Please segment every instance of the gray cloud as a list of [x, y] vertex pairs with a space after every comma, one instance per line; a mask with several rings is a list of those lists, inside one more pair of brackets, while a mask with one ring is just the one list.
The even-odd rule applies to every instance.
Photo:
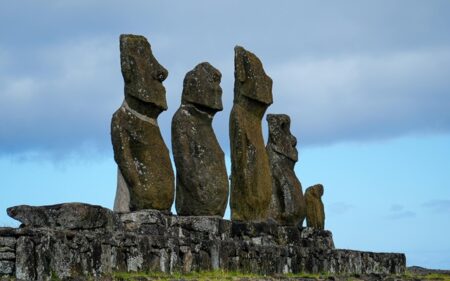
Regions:
[[120, 66], [117, 60], [116, 42], [99, 39], [93, 39], [84, 41], [70, 42], [60, 45], [38, 50], [34, 53], [47, 68], [45, 73], [24, 73], [20, 75], [2, 75], [0, 86], [1, 93], [0, 102], [3, 106], [0, 112], [0, 118], [4, 121], [0, 125], [1, 134], [0, 141], [3, 152], [16, 153], [35, 151], [51, 151], [57, 154], [69, 152], [93, 145], [101, 149], [105, 140], [109, 138], [109, 123], [104, 121], [111, 116], [113, 108], [121, 104], [121, 77], [117, 70]]
[[356, 207], [352, 204], [351, 204], [344, 202], [331, 202], [329, 206], [327, 211], [326, 209], [327, 214], [332, 215], [330, 216], [337, 215], [341, 215], [346, 213], [350, 211]]
[[445, 77], [450, 71], [450, 48], [446, 49], [435, 49], [389, 54], [378, 56], [357, 55], [340, 58], [294, 60], [275, 67], [273, 77], [276, 82], [276, 102], [271, 110], [288, 110], [298, 123], [297, 127], [305, 144], [330, 143], [342, 140], [360, 140], [393, 137], [413, 133], [446, 133], [450, 131], [450, 113], [447, 106], [450, 102], [450, 81]]
[[389, 214], [385, 216], [387, 219], [396, 220], [403, 219], [407, 219], [416, 217], [416, 213], [412, 211], [405, 209], [405, 207], [399, 204], [392, 204], [389, 210]]
[[232, 105], [233, 87], [233, 46], [240, 43], [254, 52], [263, 60], [267, 72], [274, 80], [274, 105], [267, 111], [292, 115], [292, 130], [303, 146], [346, 141], [363, 141], [394, 137], [407, 134], [448, 133], [450, 129], [450, 114], [446, 106], [450, 101], [450, 83], [446, 76], [450, 69], [450, 37], [446, 29], [450, 22], [446, 12], [450, 6], [448, 1], [418, 2], [405, 1], [364, 3], [357, 1], [346, 1], [325, 5], [303, 1], [285, 1], [278, 3], [255, 1], [231, 1], [214, 3], [207, 1], [139, 1], [124, 5], [119, 1], [95, 2], [88, 1], [44, 3], [27, 2], [27, 10], [17, 1], [0, 8], [0, 30], [3, 34], [0, 46], [0, 155], [39, 152], [60, 155], [85, 150], [110, 151], [109, 124], [111, 115], [122, 102], [123, 86], [119, 63], [118, 38], [120, 33], [138, 33], [148, 37], [157, 58], [170, 72], [166, 82], [169, 110], [160, 116], [160, 123], [165, 140], [170, 141], [170, 119], [179, 105], [183, 75], [201, 61], [209, 61], [223, 72], [224, 111], [216, 115], [214, 126], [224, 150], [228, 150], [228, 115]]
[[422, 206], [431, 210], [436, 213], [444, 213], [442, 214], [450, 213], [450, 200], [441, 199], [439, 200], [431, 200], [427, 202], [425, 202]]

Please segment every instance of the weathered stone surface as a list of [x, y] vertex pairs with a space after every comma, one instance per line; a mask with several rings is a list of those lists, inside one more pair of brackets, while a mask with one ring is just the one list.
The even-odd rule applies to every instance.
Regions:
[[306, 215], [306, 207], [301, 184], [296, 175], [294, 169], [295, 164], [298, 160], [298, 152], [296, 148], [297, 141], [290, 131], [290, 119], [288, 115], [282, 114], [268, 114], [266, 118], [268, 122], [269, 132], [269, 139], [266, 148], [268, 154], [271, 167], [272, 179], [272, 196], [269, 211], [269, 216], [281, 225], [297, 225], [302, 226]]
[[17, 244], [15, 269], [16, 269], [15, 275], [17, 279], [24, 280], [37, 280], [36, 271], [36, 265], [35, 254], [34, 256], [35, 251], [34, 244], [30, 237], [19, 237]]
[[64, 203], [66, 204], [61, 204], [45, 206], [34, 206], [22, 205], [8, 208], [7, 212], [9, 216], [21, 222], [24, 227], [44, 227], [53, 228], [78, 229], [112, 228], [117, 226], [120, 222], [116, 214], [110, 210], [99, 206], [80, 203]]
[[16, 238], [12, 237], [6, 237], [8, 236], [2, 237], [1, 236], [2, 235], [4, 235], [4, 233], [0, 233], [0, 244], [0, 249], [9, 249], [13, 250], [15, 248], [16, 242]]
[[261, 62], [254, 54], [237, 45], [235, 49], [235, 70], [234, 103], [230, 116], [231, 173], [231, 194], [230, 203], [232, 220], [245, 221], [263, 221], [268, 219], [268, 211], [272, 190], [272, 181], [270, 167], [262, 133], [261, 121], [266, 110], [272, 102], [272, 79], [266, 75]]
[[0, 260], [0, 276], [5, 275], [13, 275], [15, 270], [15, 261], [5, 260]]
[[262, 274], [294, 273], [305, 272], [317, 273], [322, 272], [358, 274], [385, 273], [402, 273], [405, 269], [405, 258], [403, 254], [394, 254], [372, 253], [334, 249], [331, 232], [323, 230], [290, 226], [279, 226], [273, 223], [255, 223], [233, 222], [216, 217], [188, 216], [176, 216], [154, 210], [144, 210], [136, 212], [118, 215], [122, 223], [113, 228], [77, 229], [27, 227], [15, 229], [0, 228], [0, 242], [4, 238], [13, 238], [17, 240], [14, 252], [16, 256], [15, 263], [11, 260], [0, 260], [0, 274], [15, 275], [25, 280], [49, 280], [51, 276], [62, 279], [67, 278], [99, 277], [114, 272], [134, 271], [153, 272], [184, 272], [219, 269]]
[[120, 35], [121, 65], [125, 85], [125, 99], [122, 105], [113, 115], [111, 126], [111, 134], [115, 160], [119, 167], [118, 184], [114, 211], [123, 212], [146, 209], [170, 210], [174, 197], [174, 175], [167, 147], [164, 142], [157, 122], [157, 118], [161, 112], [167, 109], [165, 94], [165, 89], [162, 83], [166, 78], [168, 74], [167, 70], [156, 60], [152, 53], [150, 45], [145, 37], [133, 35]]
[[305, 193], [306, 209], [306, 216], [307, 226], [319, 229], [324, 229], [325, 219], [325, 215], [324, 206], [321, 198], [324, 192], [323, 186], [321, 184], [317, 184], [308, 188]]
[[[324, 264], [323, 271], [342, 275], [351, 274], [403, 274], [405, 270], [406, 259], [405, 255], [401, 255], [393, 253], [383, 253], [365, 252], [349, 250], [333, 250], [328, 257], [328, 262]], [[322, 269], [316, 272], [321, 272]]]
[[168, 77], [168, 71], [157, 61], [152, 52], [150, 44], [144, 36], [127, 34], [120, 35], [120, 49], [121, 69], [125, 84], [125, 94], [133, 97], [145, 103], [149, 103], [153, 105], [158, 114], [163, 110], [167, 110], [166, 91], [162, 83]]
[[16, 254], [13, 252], [6, 252], [0, 251], [0, 260], [15, 260], [16, 258]]
[[192, 70], [186, 74], [183, 85], [182, 102], [180, 107], [175, 114], [172, 120], [172, 148], [176, 170], [176, 209], [178, 215], [191, 216], [223, 216], [225, 211], [228, 199], [229, 186], [224, 154], [213, 131], [212, 123], [215, 113], [223, 109], [221, 100], [222, 90], [220, 86], [221, 73], [215, 68], [206, 62], [198, 65]]

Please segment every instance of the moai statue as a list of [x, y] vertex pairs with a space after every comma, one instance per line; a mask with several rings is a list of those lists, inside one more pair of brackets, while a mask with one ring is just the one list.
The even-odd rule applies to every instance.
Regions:
[[268, 213], [272, 190], [272, 180], [268, 156], [266, 151], [262, 132], [261, 121], [266, 110], [272, 103], [272, 79], [265, 73], [261, 61], [252, 53], [237, 45], [235, 49], [235, 68], [234, 103], [230, 118], [231, 171], [231, 192], [230, 203], [232, 220], [243, 221], [264, 221], [268, 219]]
[[271, 167], [272, 179], [272, 195], [269, 212], [271, 218], [281, 225], [298, 225], [302, 226], [306, 213], [305, 201], [303, 195], [301, 183], [296, 176], [294, 169], [295, 164], [298, 160], [298, 152], [296, 148], [297, 141], [290, 131], [290, 116], [283, 114], [268, 114], [266, 118], [268, 122], [269, 132], [269, 139], [266, 148], [268, 154]]
[[198, 65], [186, 74], [184, 81], [181, 105], [172, 119], [172, 147], [176, 169], [176, 199], [175, 204], [178, 215], [207, 216], [223, 216], [227, 205], [229, 186], [224, 154], [213, 131], [212, 124], [213, 118], [216, 113], [223, 110], [222, 101], [222, 90], [220, 86], [221, 73], [209, 63], [205, 62]]
[[113, 115], [111, 126], [111, 134], [115, 160], [118, 165], [118, 183], [114, 210], [118, 212], [126, 212], [144, 209], [153, 209], [169, 211], [174, 200], [174, 175], [168, 149], [164, 142], [157, 122], [157, 118], [161, 112], [167, 110], [165, 88], [162, 83], [166, 79], [168, 72], [153, 56], [150, 45], [144, 36], [132, 35], [120, 35], [120, 45], [121, 69], [125, 84], [125, 98], [123, 104]]
[[306, 219], [308, 227], [312, 227], [318, 229], [324, 229], [325, 217], [324, 206], [321, 198], [324, 192], [323, 186], [321, 184], [317, 184], [306, 189], [305, 193], [306, 209]]

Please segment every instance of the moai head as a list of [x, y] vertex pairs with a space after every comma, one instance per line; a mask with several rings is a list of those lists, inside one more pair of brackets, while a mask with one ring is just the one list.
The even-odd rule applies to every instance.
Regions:
[[265, 104], [269, 105], [273, 103], [272, 92], [272, 80], [264, 71], [261, 61], [252, 53], [239, 46], [235, 46], [235, 95], [242, 95]]
[[317, 184], [307, 189], [311, 189], [311, 192], [313, 196], [319, 199], [323, 196], [324, 190], [323, 185], [321, 184]]
[[184, 104], [189, 103], [200, 107], [205, 108], [209, 111], [215, 112], [223, 110], [222, 99], [222, 88], [220, 87], [221, 75], [220, 71], [207, 62], [204, 62], [199, 64], [192, 70], [187, 73], [184, 79], [183, 85], [182, 102]]
[[128, 95], [147, 103], [151, 103], [162, 111], [167, 110], [166, 93], [165, 88], [162, 83], [168, 77], [168, 71], [162, 66], [161, 66], [152, 53], [150, 45], [145, 37], [137, 35], [127, 35], [120, 35], [120, 45], [121, 69], [125, 84], [125, 95]]
[[269, 132], [269, 140], [268, 142], [272, 149], [281, 154], [296, 162], [298, 161], [298, 152], [296, 148], [297, 142], [296, 137], [292, 135], [290, 129], [290, 125], [291, 121], [289, 116], [284, 114], [268, 114], [266, 118], [268, 122]]

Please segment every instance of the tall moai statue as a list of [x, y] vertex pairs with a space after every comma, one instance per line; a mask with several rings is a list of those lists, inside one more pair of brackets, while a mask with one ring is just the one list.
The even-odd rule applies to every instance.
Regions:
[[229, 190], [229, 186], [224, 154], [213, 131], [212, 124], [213, 118], [216, 113], [223, 110], [222, 101], [222, 90], [220, 86], [221, 73], [209, 63], [205, 62], [198, 65], [186, 74], [184, 81], [181, 105], [172, 119], [172, 147], [176, 169], [176, 199], [175, 204], [178, 215], [207, 216], [223, 216], [227, 205]]
[[230, 118], [231, 171], [231, 192], [230, 203], [232, 220], [243, 221], [263, 221], [268, 219], [268, 213], [272, 190], [272, 181], [269, 161], [263, 138], [261, 122], [266, 110], [272, 103], [272, 79], [265, 73], [261, 61], [252, 53], [237, 45], [235, 49], [235, 66], [234, 103]]
[[324, 229], [325, 219], [325, 215], [324, 206], [321, 197], [323, 196], [324, 190], [323, 185], [319, 184], [310, 187], [306, 189], [305, 193], [306, 209], [306, 216], [307, 226], [319, 229]]
[[151, 47], [145, 37], [136, 35], [120, 35], [120, 47], [121, 69], [125, 84], [125, 98], [123, 104], [113, 115], [111, 126], [111, 134], [115, 160], [118, 165], [118, 183], [114, 210], [118, 212], [126, 212], [144, 209], [170, 210], [174, 197], [174, 175], [168, 149], [164, 142], [157, 122], [157, 118], [161, 112], [167, 110], [165, 88], [162, 83], [167, 78], [168, 72], [156, 59], [152, 53]]
[[268, 122], [269, 132], [269, 137], [266, 149], [268, 154], [271, 167], [272, 177], [272, 195], [269, 214], [271, 218], [281, 225], [298, 225], [302, 226], [306, 215], [306, 207], [301, 184], [296, 175], [294, 169], [295, 164], [298, 160], [298, 152], [296, 148], [297, 140], [291, 133], [290, 128], [291, 121], [289, 116], [284, 114], [268, 114], [266, 118]]

